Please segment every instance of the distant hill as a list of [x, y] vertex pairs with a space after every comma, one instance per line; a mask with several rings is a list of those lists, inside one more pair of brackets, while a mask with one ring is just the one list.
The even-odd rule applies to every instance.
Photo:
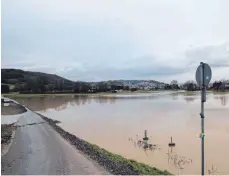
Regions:
[[1, 69], [1, 83], [7, 84], [10, 85], [14, 85], [21, 84], [19, 85], [27, 84], [31, 84], [32, 81], [35, 84], [40, 81], [42, 80], [47, 85], [55, 85], [57, 86], [61, 84], [66, 87], [70, 87], [74, 85], [74, 82], [54, 74], [50, 74], [39, 72], [25, 71], [18, 69]]
[[156, 83], [160, 83], [160, 82], [153, 80], [119, 80], [124, 82], [127, 83], [134, 84], [138, 84], [144, 82], [149, 82]]
[[[86, 85], [87, 89], [93, 88], [100, 89], [97, 87], [99, 87], [103, 90], [108, 90], [109, 88], [110, 87], [122, 89], [127, 86], [130, 88], [134, 88], [147, 90], [151, 90], [157, 88], [163, 88], [166, 84], [162, 82], [160, 82], [153, 80], [111, 80], [99, 82], [75, 82], [64, 78], [54, 74], [50, 74], [39, 72], [25, 71], [18, 69], [1, 69], [1, 74], [2, 83], [1, 81], [2, 86], [7, 85], [9, 85], [11, 91], [23, 91], [42, 92], [53, 91], [53, 90], [57, 91], [68, 90], [78, 89], [79, 93], [82, 88], [82, 85]], [[77, 88], [73, 86], [78, 86], [78, 88]]]
[[164, 86], [165, 83], [153, 80], [120, 80], [122, 81], [126, 84], [137, 84], [148, 83], [160, 85], [163, 84]]

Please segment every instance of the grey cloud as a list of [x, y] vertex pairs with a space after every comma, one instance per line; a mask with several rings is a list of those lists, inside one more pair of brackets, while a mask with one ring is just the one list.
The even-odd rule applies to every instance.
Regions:
[[224, 43], [226, 44], [216, 45], [212, 45], [200, 47], [198, 47], [190, 49], [185, 53], [190, 65], [199, 64], [199, 62], [207, 62], [210, 66], [215, 67], [228, 67], [229, 65], [229, 43]]
[[225, 63], [226, 64], [211, 64], [211, 67], [214, 68], [220, 68], [229, 67], [229, 64]]
[[179, 74], [184, 73], [185, 69], [173, 68], [165, 65], [163, 66], [156, 65], [147, 63], [146, 61], [145, 64], [140, 63], [133, 66], [125, 67], [127, 68], [120, 66], [121, 67], [103, 66], [97, 67], [85, 68], [85, 71], [83, 72], [78, 69], [72, 69], [68, 71], [60, 73], [61, 75], [70, 78], [68, 79], [79, 80], [85, 80], [89, 81], [92, 79], [98, 80], [123, 79], [146, 79], [152, 77], [164, 76], [175, 75]]
[[[123, 4], [122, 1], [117, 1], [113, 4], [90, 1], [95, 4], [91, 9], [85, 1], [54, 1], [56, 0], [12, 1], [4, 0], [2, 4], [2, 67], [11, 67], [57, 74], [73, 80], [84, 80], [133, 79], [163, 78], [164, 79], [180, 79], [181, 75], [193, 75], [200, 61], [208, 62], [214, 69], [222, 69], [225, 73], [228, 69], [229, 63], [229, 44], [215, 45], [217, 41], [228, 41], [228, 10], [225, 2], [220, 9], [213, 14], [212, 12], [219, 2], [208, 2], [208, 7], [206, 7], [206, 2], [192, 1], [188, 3], [181, 1], [166, 3], [159, 1], [146, 1], [148, 2], [129, 1]], [[214, 22], [218, 22], [219, 16], [222, 21], [217, 26]], [[178, 57], [175, 52], [179, 52], [184, 57]], [[198, 43], [204, 47], [196, 47], [194, 43]], [[202, 17], [203, 8], [207, 12]], [[186, 51], [187, 46], [194, 46]], [[208, 46], [204, 46], [203, 43], [208, 43]]]

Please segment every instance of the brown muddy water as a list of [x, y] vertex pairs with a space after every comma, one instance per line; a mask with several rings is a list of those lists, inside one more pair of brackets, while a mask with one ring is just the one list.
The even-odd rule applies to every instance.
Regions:
[[[162, 92], [162, 93], [124, 95], [94, 96], [54, 96], [27, 98], [16, 98], [15, 100], [25, 105], [31, 109], [51, 118], [62, 121], [60, 126], [71, 133], [90, 142], [98, 145], [114, 153], [119, 154], [127, 158], [133, 159], [150, 165], [158, 168], [165, 169], [175, 174], [200, 174], [201, 168], [201, 141], [199, 137], [200, 131], [200, 98], [199, 93], [191, 96], [186, 96], [181, 93]], [[205, 174], [229, 174], [229, 94], [208, 94], [205, 106], [205, 112], [206, 116], [205, 121]], [[138, 144], [138, 140], [142, 139], [144, 134], [144, 130], [148, 130], [149, 142], [155, 146], [150, 150], [145, 150]], [[172, 136], [175, 147], [168, 147]]]

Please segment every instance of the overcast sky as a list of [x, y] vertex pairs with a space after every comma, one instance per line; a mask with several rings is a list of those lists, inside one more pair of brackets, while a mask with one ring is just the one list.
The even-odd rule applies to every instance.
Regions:
[[68, 0], [2, 0], [2, 68], [16, 68], [57, 74], [72, 80], [93, 81], [117, 79], [151, 79], [168, 82], [168, 83], [173, 79], [183, 82], [190, 79], [194, 80], [195, 70], [201, 61], [207, 62], [212, 67], [213, 79], [229, 79], [229, 0], [178, 0], [142, 0]]

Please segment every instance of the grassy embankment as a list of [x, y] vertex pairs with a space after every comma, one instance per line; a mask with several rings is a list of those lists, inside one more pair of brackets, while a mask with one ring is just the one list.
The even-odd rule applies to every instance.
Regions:
[[193, 95], [196, 95], [201, 93], [198, 91], [186, 91], [181, 93], [184, 95], [191, 95], [189, 96]]
[[167, 171], [163, 171], [145, 164], [137, 162], [137, 161], [129, 159], [127, 159], [119, 155], [111, 153], [111, 152], [106, 151], [106, 150], [99, 147], [97, 145], [89, 144], [90, 145], [97, 151], [100, 153], [102, 153], [108, 157], [110, 159], [116, 162], [125, 163], [125, 164], [129, 164], [134, 167], [137, 171], [139, 171], [141, 175], [170, 175], [172, 174]]
[[53, 127], [64, 139], [68, 140], [71, 144], [94, 160], [104, 167], [111, 173], [117, 175], [170, 175], [172, 174], [165, 170], [163, 171], [154, 167], [141, 163], [138, 162], [133, 160], [127, 159], [119, 155], [109, 152], [102, 148], [98, 147], [98, 146], [85, 141], [65, 131], [60, 127], [56, 125], [56, 124], [53, 120], [42, 115], [37, 113], [39, 115]]
[[229, 90], [225, 90], [227, 91], [208, 91], [214, 94], [229, 94]]

